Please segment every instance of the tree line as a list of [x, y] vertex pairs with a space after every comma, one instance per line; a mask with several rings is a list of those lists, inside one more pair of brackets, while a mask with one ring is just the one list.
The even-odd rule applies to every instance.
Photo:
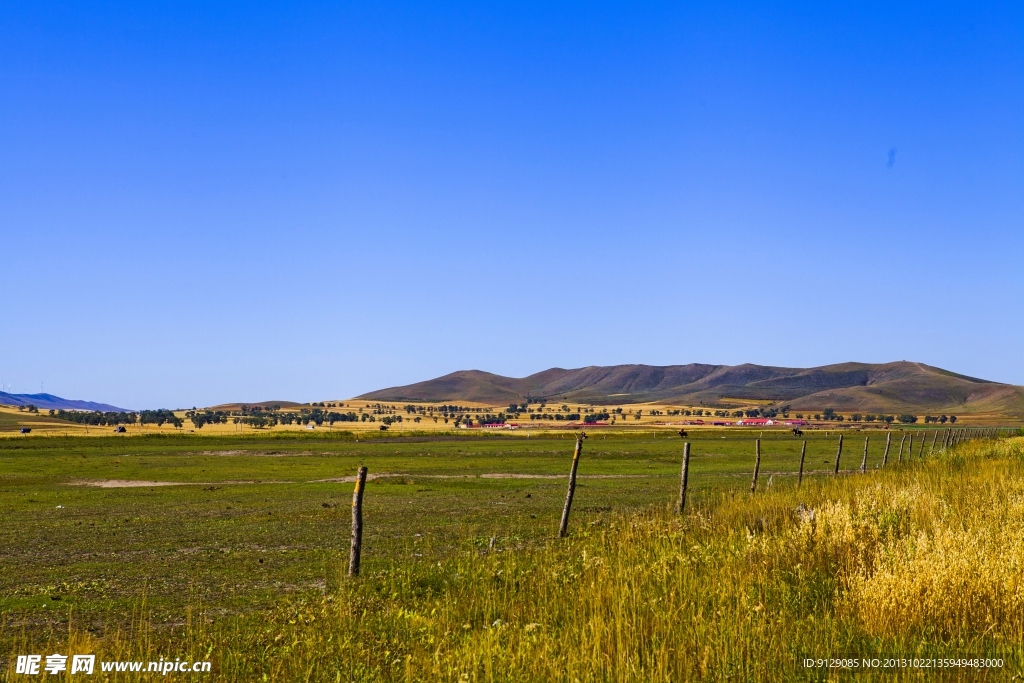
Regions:
[[89, 426], [110, 426], [142, 424], [154, 424], [161, 426], [167, 422], [177, 428], [181, 428], [183, 422], [173, 411], [164, 409], [133, 412], [70, 411], [62, 409], [57, 410], [51, 409], [48, 414], [61, 420]]

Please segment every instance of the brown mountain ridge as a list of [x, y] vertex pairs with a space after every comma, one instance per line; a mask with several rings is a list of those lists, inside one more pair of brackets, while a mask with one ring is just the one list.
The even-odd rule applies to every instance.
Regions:
[[512, 378], [476, 370], [458, 371], [432, 380], [371, 392], [356, 398], [367, 400], [445, 402], [458, 400], [496, 404], [527, 400], [568, 401], [600, 405], [657, 402], [684, 405], [726, 406], [744, 402], [765, 401], [790, 404], [794, 410], [822, 410], [828, 406], [841, 411], [976, 414], [980, 413], [1024, 418], [1024, 387], [974, 378], [916, 362], [901, 361], [881, 364], [845, 363], [811, 368], [791, 368], [746, 364], [733, 366], [702, 364], [663, 366], [634, 365], [594, 366], [575, 369], [552, 368], [523, 378]]

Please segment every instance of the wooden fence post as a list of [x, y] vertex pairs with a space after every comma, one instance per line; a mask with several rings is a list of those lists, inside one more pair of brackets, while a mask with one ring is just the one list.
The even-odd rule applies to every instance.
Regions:
[[690, 457], [690, 443], [685, 441], [681, 474], [680, 491], [677, 509], [677, 513], [682, 515], [685, 507], [688, 479], [688, 472]]
[[864, 448], [861, 466], [860, 470], [861, 474], [866, 473], [867, 459], [868, 455], [869, 437], [865, 437]]
[[933, 430], [933, 437], [931, 445], [929, 449], [929, 456], [934, 455], [935, 450], [935, 446], [938, 432], [938, 430]]
[[882, 465], [883, 469], [887, 463], [887, 458], [889, 453], [891, 441], [891, 431], [887, 432], [887, 436]]
[[755, 439], [755, 464], [750, 492], [754, 494], [756, 491], [758, 477], [761, 458], [760, 439]]
[[906, 434], [903, 434], [901, 441], [900, 448], [898, 456], [898, 464], [902, 464], [902, 456], [907, 436]]
[[799, 471], [798, 480], [798, 488], [802, 482], [803, 475], [804, 471], [804, 465], [807, 446], [807, 442], [805, 439], [802, 443]]
[[840, 460], [843, 447], [843, 435], [840, 433], [839, 438], [838, 447], [835, 462], [834, 471], [834, 475], [838, 475], [840, 466]]
[[351, 539], [350, 558], [348, 572], [349, 577], [357, 577], [360, 571], [361, 549], [363, 523], [362, 516], [362, 504], [367, 474], [367, 467], [361, 466], [358, 471], [357, 477], [353, 494]]
[[580, 432], [577, 436], [571, 468], [567, 493], [560, 524], [558, 537], [565, 537], [567, 533], [568, 522], [575, 488], [578, 464], [582, 448], [583, 439], [586, 438], [585, 432]]
[[923, 459], [924, 450], [926, 441], [926, 433], [922, 433], [921, 444], [919, 450], [919, 458]]

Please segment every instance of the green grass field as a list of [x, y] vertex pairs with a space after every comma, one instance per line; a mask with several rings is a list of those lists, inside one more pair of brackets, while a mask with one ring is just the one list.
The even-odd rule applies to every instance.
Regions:
[[[749, 495], [756, 431], [693, 431], [688, 515], [682, 523], [669, 513], [678, 493], [682, 440], [673, 434], [594, 433], [585, 444], [568, 540], [555, 540], [573, 445], [572, 435], [433, 436], [365, 439], [337, 433], [267, 437], [14, 438], [0, 441], [0, 655], [10, 680], [18, 680], [7, 655], [82, 647], [128, 657], [210, 653], [218, 680], [272, 680], [554, 680], [571, 667], [576, 680], [776, 679], [794, 678], [822, 677], [799, 669], [777, 618], [796, 619], [797, 644], [819, 655], [854, 654], [840, 650], [961, 653], [973, 631], [943, 632], [898, 632], [896, 638], [836, 617], [843, 582], [828, 557], [796, 562], [754, 586], [735, 561], [773, 563], [785, 549], [751, 549], [751, 538], [783, 533], [793, 522], [795, 505], [857, 500], [856, 492], [870, 485], [906, 486], [908, 477], [950, 466], [948, 457], [918, 458], [921, 429], [912, 459], [897, 466], [900, 432], [895, 431], [888, 469], [880, 473], [885, 431], [846, 434], [842, 467], [850, 476], [830, 478], [837, 442], [835, 434], [808, 431], [807, 477], [800, 492], [795, 487], [801, 440], [783, 431], [763, 432], [759, 494]], [[351, 477], [362, 464], [371, 471], [364, 504], [363, 576], [354, 583], [341, 575], [349, 543]], [[999, 628], [970, 643], [981, 652], [997, 651]], [[741, 607], [767, 623], [728, 627]], [[865, 436], [869, 436], [868, 476], [858, 476]], [[626, 605], [603, 593], [615, 586], [630, 591]], [[648, 575], [654, 567], [676, 582], [674, 589]], [[702, 637], [721, 648], [713, 655], [703, 652]], [[817, 615], [820, 633], [800, 620]], [[762, 662], [754, 647], [768, 647]]]

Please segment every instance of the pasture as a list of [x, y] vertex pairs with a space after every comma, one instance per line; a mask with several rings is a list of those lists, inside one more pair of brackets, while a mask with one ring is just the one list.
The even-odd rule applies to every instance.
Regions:
[[[1024, 485], [1019, 446], [967, 444], [952, 455], [918, 451], [923, 430], [917, 428], [914, 455], [896, 463], [901, 431], [895, 430], [888, 468], [880, 470], [886, 432], [846, 433], [841, 477], [831, 477], [838, 440], [834, 432], [763, 431], [759, 493], [749, 494], [756, 430], [691, 430], [692, 455], [687, 513], [681, 520], [670, 512], [678, 494], [682, 439], [670, 432], [595, 432], [585, 441], [568, 540], [555, 540], [574, 440], [569, 433], [416, 435], [399, 437], [347, 433], [13, 438], [0, 441], [0, 658], [9, 677], [12, 654], [77, 647], [135, 658], [210, 654], [216, 680], [495, 680], [552, 680], [571, 668], [577, 680], [814, 679], [826, 674], [797, 668], [796, 654], [1002, 654], [1016, 667], [1022, 617], [1002, 613], [1011, 604], [1001, 592], [980, 626], [957, 623], [875, 626], [849, 596], [859, 574], [846, 564], [868, 552], [864, 543], [901, 543], [926, 527], [940, 502], [990, 492], [1009, 507]], [[818, 548], [791, 547], [802, 527], [793, 510], [800, 504], [868, 522], [845, 541], [822, 537]], [[362, 576], [355, 581], [342, 576], [348, 548], [352, 478], [360, 464], [368, 467]], [[795, 480], [802, 438], [808, 440], [807, 475], [799, 491]], [[859, 474], [865, 436], [870, 437], [866, 475]]]

